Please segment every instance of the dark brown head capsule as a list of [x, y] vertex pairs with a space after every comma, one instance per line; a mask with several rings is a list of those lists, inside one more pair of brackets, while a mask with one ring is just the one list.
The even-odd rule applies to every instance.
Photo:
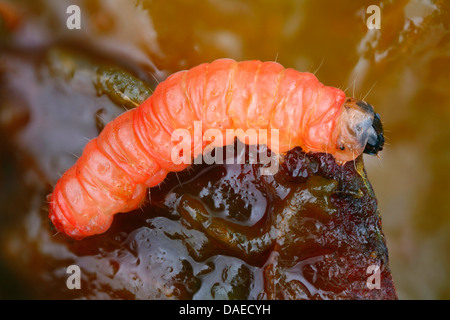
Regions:
[[383, 149], [385, 139], [384, 139], [382, 123], [378, 114], [374, 112], [374, 108], [369, 104], [363, 101], [352, 98], [347, 98], [342, 107], [343, 108], [337, 126], [337, 134], [335, 158], [342, 163], [348, 161], [353, 160], [363, 152], [367, 154], [374, 155]]

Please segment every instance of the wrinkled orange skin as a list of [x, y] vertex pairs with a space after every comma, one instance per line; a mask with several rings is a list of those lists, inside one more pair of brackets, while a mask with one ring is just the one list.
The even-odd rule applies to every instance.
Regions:
[[[171, 159], [171, 150], [178, 142], [170, 141], [173, 130], [181, 128], [189, 130], [194, 138], [194, 121], [202, 121], [202, 131], [212, 128], [221, 130], [225, 134], [225, 129], [279, 129], [279, 145], [272, 145], [269, 140], [267, 146], [283, 154], [298, 145], [305, 151], [336, 153], [337, 123], [345, 97], [341, 90], [321, 84], [313, 74], [283, 68], [280, 64], [273, 62], [249, 61], [237, 62], [230, 59], [221, 59], [208, 64], [202, 64], [189, 70], [176, 73], [158, 85], [153, 95], [137, 108], [124, 113], [106, 126], [99, 136], [88, 143], [78, 161], [61, 177], [49, 198], [50, 204], [49, 217], [58, 230], [76, 239], [105, 232], [109, 228], [114, 214], [133, 210], [139, 207], [145, 197], [147, 188], [155, 186], [164, 180], [168, 172], [186, 169], [186, 164], [175, 165]], [[201, 142], [201, 151], [207, 146]], [[197, 150], [193, 141], [193, 149]]]

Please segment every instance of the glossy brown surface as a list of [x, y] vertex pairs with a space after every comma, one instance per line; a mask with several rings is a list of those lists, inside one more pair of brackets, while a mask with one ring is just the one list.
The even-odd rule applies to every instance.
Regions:
[[[198, 165], [177, 175], [173, 173], [162, 186], [151, 189], [149, 202], [139, 211], [118, 215], [109, 231], [102, 235], [76, 241], [55, 232], [46, 219], [44, 209], [31, 215], [29, 226], [35, 228], [18, 237], [16, 230], [7, 238], [5, 250], [10, 261], [22, 261], [15, 268], [28, 283], [34, 283], [30, 288], [41, 298], [232, 299], [394, 299], [396, 295], [388, 264], [388, 256], [375, 197], [363, 169], [361, 158], [340, 168], [329, 154], [306, 154], [296, 148], [285, 156], [285, 161], [275, 176], [261, 176], [258, 164]], [[65, 286], [66, 268], [73, 263], [82, 269], [82, 289], [69, 291]], [[379, 266], [381, 271], [381, 290], [370, 290], [367, 286], [367, 268], [371, 265]], [[31, 277], [26, 271], [32, 264], [33, 270]]]
[[[282, 298], [274, 293], [281, 291], [285, 298], [394, 297], [388, 268], [384, 269], [382, 290], [367, 290], [365, 284], [367, 264], [387, 265], [387, 255], [374, 198], [362, 177], [349, 167], [338, 177], [329, 163], [327, 171], [303, 168], [303, 155], [294, 151], [288, 159], [292, 166], [270, 180], [260, 179], [250, 166], [200, 168], [179, 175], [181, 187], [176, 176], [151, 194], [152, 202], [141, 211], [120, 215], [108, 234], [77, 242], [55, 235], [46, 217], [46, 196], [57, 179], [74, 162], [89, 138], [96, 136], [106, 123], [150, 93], [152, 88], [170, 73], [218, 58], [276, 60], [287, 67], [314, 72], [323, 83], [346, 89], [349, 96], [364, 97], [376, 81], [367, 99], [381, 116], [388, 141], [381, 160], [365, 156], [365, 162], [378, 199], [389, 247], [391, 267], [400, 298], [449, 298], [449, 227], [448, 176], [449, 100], [449, 8], [446, 1], [382, 1], [382, 30], [367, 30], [365, 9], [373, 2], [339, 1], [263, 1], [259, 3], [240, 1], [170, 1], [140, 1], [138, 7], [128, 1], [95, 0], [80, 3], [84, 20], [80, 31], [65, 28], [66, 10], [71, 1], [9, 1], [7, 19], [1, 9], [0, 154], [0, 296], [49, 298], [84, 297], [158, 298], [169, 297], [243, 297]], [[66, 290], [66, 268], [75, 262], [83, 271], [83, 290], [75, 292]], [[207, 210], [218, 228], [206, 231], [201, 218]], [[243, 236], [251, 245], [245, 248], [234, 245]], [[363, 215], [345, 213], [364, 204]], [[297, 172], [310, 178], [289, 178], [288, 172]], [[328, 163], [329, 158], [316, 156], [309, 160]], [[297, 209], [292, 217], [286, 211], [290, 203]], [[345, 186], [351, 195], [336, 192]]]

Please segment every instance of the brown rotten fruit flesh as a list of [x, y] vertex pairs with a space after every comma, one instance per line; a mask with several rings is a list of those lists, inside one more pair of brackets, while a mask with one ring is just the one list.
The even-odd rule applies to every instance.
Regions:
[[[343, 166], [337, 165], [332, 155], [316, 153], [307, 154], [297, 148], [287, 153], [276, 175], [260, 175], [260, 164], [238, 164], [237, 158], [248, 160], [248, 149], [236, 155], [234, 164], [196, 165], [178, 174], [172, 173], [160, 187], [150, 189], [150, 199], [144, 207], [133, 214], [119, 214], [108, 233], [75, 242], [60, 234], [50, 240], [62, 245], [65, 259], [54, 254], [49, 263], [62, 269], [71, 264], [79, 265], [83, 274], [81, 290], [68, 290], [61, 285], [67, 276], [60, 272], [50, 272], [47, 279], [60, 285], [52, 288], [69, 297], [86, 298], [193, 299], [397, 299], [388, 264], [388, 255], [375, 196], [366, 175], [361, 157]], [[379, 269], [379, 287], [373, 288], [377, 280], [373, 275], [374, 267]], [[258, 152], [271, 152], [260, 147]]]

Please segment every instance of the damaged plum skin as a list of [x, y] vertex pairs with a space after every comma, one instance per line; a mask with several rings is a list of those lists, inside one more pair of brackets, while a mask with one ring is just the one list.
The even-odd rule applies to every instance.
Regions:
[[[230, 164], [198, 165], [179, 173], [169, 175], [166, 183], [150, 190], [150, 202], [130, 217], [122, 213], [105, 234], [82, 240], [69, 242], [69, 248], [76, 256], [74, 263], [81, 263], [89, 281], [82, 283], [82, 290], [77, 297], [92, 298], [103, 296], [115, 298], [162, 299], [398, 299], [388, 265], [388, 255], [375, 196], [365, 173], [361, 157], [340, 167], [331, 155], [319, 153], [304, 153], [299, 147], [286, 154], [278, 172], [272, 176], [259, 176], [259, 164]], [[367, 273], [369, 266], [379, 266], [380, 289], [369, 289], [367, 282], [372, 273]], [[63, 235], [57, 235], [58, 241], [68, 241]]]

